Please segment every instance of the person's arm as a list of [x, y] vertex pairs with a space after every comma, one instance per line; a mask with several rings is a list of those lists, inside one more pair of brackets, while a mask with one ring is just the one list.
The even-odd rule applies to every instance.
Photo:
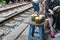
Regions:
[[41, 13], [44, 14], [45, 14], [45, 9], [46, 5], [45, 2], [47, 1], [43, 0], [42, 4], [41, 2], [42, 6], [41, 4], [42, 9]]

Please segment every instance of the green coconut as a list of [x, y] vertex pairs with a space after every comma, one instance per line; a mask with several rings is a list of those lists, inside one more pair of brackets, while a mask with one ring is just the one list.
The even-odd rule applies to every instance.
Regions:
[[36, 14], [32, 14], [31, 19], [33, 21], [35, 21], [35, 17], [37, 17], [37, 15]]
[[45, 15], [39, 15], [39, 17], [36, 17], [35, 20], [36, 23], [39, 24], [45, 21]]
[[36, 17], [35, 19], [35, 23], [39, 24], [42, 23], [42, 18], [40, 17]]
[[45, 21], [45, 15], [40, 15], [38, 16], [42, 18], [42, 22]]

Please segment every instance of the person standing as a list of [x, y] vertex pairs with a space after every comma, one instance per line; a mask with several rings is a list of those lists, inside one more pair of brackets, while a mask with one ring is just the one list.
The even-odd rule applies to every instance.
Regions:
[[32, 4], [34, 9], [33, 15], [34, 13], [38, 14], [40, 9], [39, 6], [39, 0], [32, 0]]

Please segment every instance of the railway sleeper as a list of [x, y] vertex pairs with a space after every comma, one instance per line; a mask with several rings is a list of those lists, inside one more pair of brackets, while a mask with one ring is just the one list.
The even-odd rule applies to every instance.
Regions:
[[4, 36], [3, 40], [13, 40], [17, 39], [18, 36], [22, 34], [21, 33], [28, 27], [28, 24], [22, 23], [24, 24], [19, 25], [19, 27], [18, 27], [10, 33], [5, 37]]

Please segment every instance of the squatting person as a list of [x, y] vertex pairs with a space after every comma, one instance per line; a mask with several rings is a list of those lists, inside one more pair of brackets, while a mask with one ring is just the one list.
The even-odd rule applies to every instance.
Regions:
[[53, 10], [54, 8], [54, 10], [58, 8], [57, 5], [58, 7], [60, 3], [59, 0], [46, 0], [46, 9], [45, 16], [46, 14], [45, 26], [47, 26], [49, 22], [49, 24], [51, 33], [54, 33], [54, 30], [52, 25], [54, 20], [54, 16], [55, 14]]

